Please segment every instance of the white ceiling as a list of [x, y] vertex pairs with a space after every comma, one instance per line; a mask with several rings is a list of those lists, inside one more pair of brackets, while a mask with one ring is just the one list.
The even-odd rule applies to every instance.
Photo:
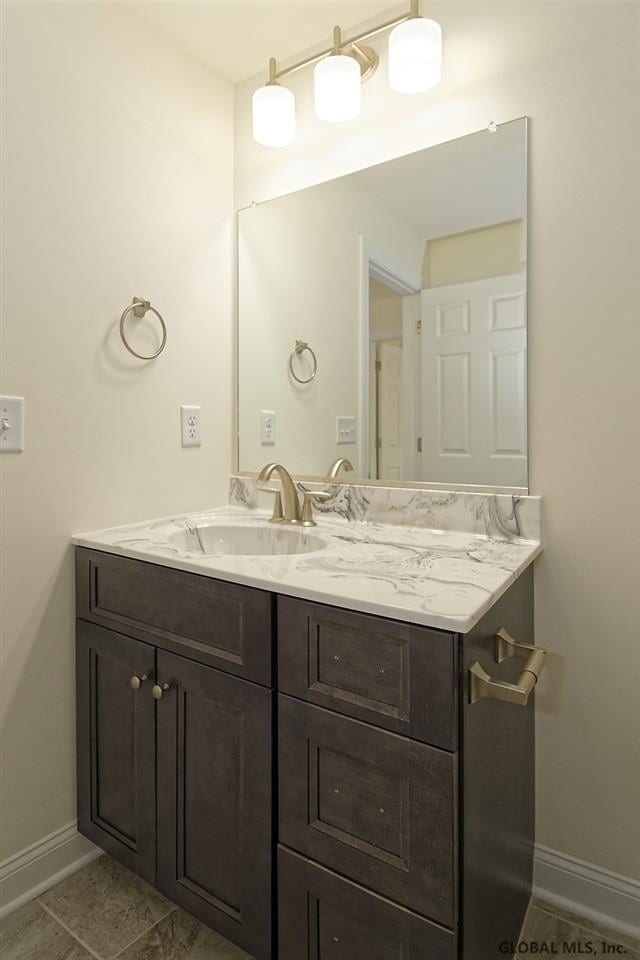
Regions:
[[136, 17], [184, 50], [207, 64], [220, 75], [236, 83], [267, 69], [269, 57], [274, 56], [281, 62], [313, 47], [330, 44], [333, 26], [337, 23], [347, 30], [374, 18], [386, 19], [389, 10], [398, 5], [387, 0], [136, 0], [117, 3], [126, 12]]

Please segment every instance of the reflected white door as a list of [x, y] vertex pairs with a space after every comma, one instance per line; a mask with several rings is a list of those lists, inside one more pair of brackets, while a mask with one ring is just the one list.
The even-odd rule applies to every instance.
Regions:
[[429, 289], [422, 292], [422, 480], [437, 482], [523, 486], [527, 485], [526, 390], [526, 302], [524, 273]]
[[402, 379], [403, 350], [401, 345], [381, 341], [379, 345], [378, 398], [378, 417], [380, 446], [379, 479], [398, 481], [402, 479], [403, 452], [402, 439], [403, 402]]

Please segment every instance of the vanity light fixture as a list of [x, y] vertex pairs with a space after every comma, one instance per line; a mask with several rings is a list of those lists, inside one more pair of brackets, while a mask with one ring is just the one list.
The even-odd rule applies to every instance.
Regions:
[[289, 67], [278, 70], [276, 60], [272, 57], [269, 62], [269, 79], [266, 85], [255, 91], [252, 102], [254, 140], [265, 147], [281, 147], [290, 144], [295, 136], [295, 98], [292, 92], [278, 83], [281, 79], [314, 64], [314, 99], [316, 115], [325, 122], [345, 122], [355, 118], [361, 110], [361, 84], [375, 72], [379, 61], [377, 53], [362, 42], [388, 30], [392, 31], [389, 37], [389, 85], [397, 92], [409, 94], [428, 90], [440, 81], [442, 69], [442, 30], [436, 21], [420, 16], [419, 0], [410, 0], [410, 12], [366, 31], [349, 40], [343, 40], [341, 27], [335, 26], [332, 46]]
[[296, 123], [295, 110], [295, 96], [289, 89], [280, 85], [277, 80], [276, 60], [272, 57], [269, 62], [269, 82], [255, 91], [252, 100], [252, 115], [253, 137], [256, 142], [267, 147], [283, 147], [291, 143], [295, 136]]
[[315, 111], [318, 118], [327, 122], [345, 122], [353, 119], [360, 113], [362, 96], [361, 87], [361, 69], [356, 59], [350, 55], [342, 53], [341, 30], [337, 25], [334, 29], [334, 48], [332, 54], [318, 62], [314, 69], [314, 95]]
[[440, 81], [442, 72], [442, 31], [440, 25], [434, 20], [415, 16], [394, 28], [389, 37], [388, 48], [388, 74], [390, 87], [397, 92], [405, 94], [424, 92], [434, 86]]

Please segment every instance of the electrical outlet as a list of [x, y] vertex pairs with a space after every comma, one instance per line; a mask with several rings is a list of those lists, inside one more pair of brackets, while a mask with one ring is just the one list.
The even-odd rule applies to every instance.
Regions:
[[356, 418], [352, 416], [336, 416], [336, 444], [355, 444], [356, 440]]
[[180, 407], [181, 419], [181, 438], [183, 447], [190, 446], [201, 446], [200, 415], [201, 411], [199, 406], [187, 406], [183, 405]]
[[24, 448], [24, 398], [19, 397], [1, 396], [0, 401], [0, 452], [22, 452]]
[[260, 441], [261, 445], [274, 445], [276, 441], [276, 415], [275, 411], [266, 410], [262, 410], [260, 422]]

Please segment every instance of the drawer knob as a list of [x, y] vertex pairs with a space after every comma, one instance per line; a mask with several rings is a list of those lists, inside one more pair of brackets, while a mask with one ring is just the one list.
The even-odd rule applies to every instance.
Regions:
[[338, 936], [334, 936], [333, 939], [333, 940], [335, 943], [339, 943], [340, 942], [340, 938]]
[[380, 814], [384, 814], [385, 813], [385, 809], [381, 807], [379, 810]]
[[155, 700], [161, 700], [165, 692], [170, 688], [168, 683], [164, 683], [162, 684], [155, 684], [152, 689], [152, 694]]
[[381, 675], [385, 675], [385, 671], [384, 668], [380, 668], [379, 670], [379, 674]]
[[338, 655], [334, 655], [333, 657], [334, 661], [339, 662], [340, 660], [340, 656]]
[[139, 690], [142, 684], [147, 678], [147, 674], [143, 674], [142, 676], [133, 675], [130, 679], [130, 684], [131, 688], [135, 691]]

